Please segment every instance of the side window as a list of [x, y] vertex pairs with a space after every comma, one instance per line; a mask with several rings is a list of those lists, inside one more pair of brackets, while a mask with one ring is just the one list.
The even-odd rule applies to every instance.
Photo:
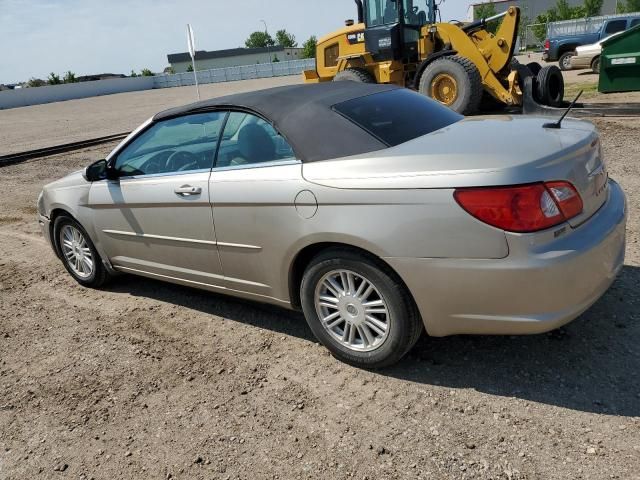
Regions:
[[632, 28], [640, 24], [640, 18], [636, 18], [631, 21], [630, 28]]
[[228, 112], [210, 112], [184, 116], [159, 122], [152, 126], [125, 148], [116, 158], [115, 167], [122, 177], [131, 176], [190, 172], [195, 170], [210, 169], [213, 163], [221, 129]]
[[628, 20], [612, 20], [606, 25], [605, 30], [605, 34], [609, 35], [615, 33], [623, 31], [626, 29], [627, 21]]
[[255, 115], [243, 112], [230, 112], [224, 132], [215, 167], [226, 167], [258, 164], [280, 160], [295, 159], [295, 155], [291, 147], [281, 135], [266, 121]]

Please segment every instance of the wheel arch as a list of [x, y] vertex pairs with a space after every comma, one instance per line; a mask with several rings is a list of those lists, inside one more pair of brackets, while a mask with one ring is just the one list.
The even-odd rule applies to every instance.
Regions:
[[326, 242], [317, 242], [309, 244], [297, 252], [291, 262], [289, 269], [288, 283], [290, 303], [293, 308], [297, 310], [301, 309], [300, 287], [305, 270], [316, 256], [325, 251], [334, 249], [338, 250], [341, 249], [362, 255], [368, 258], [381, 268], [391, 275], [404, 287], [412, 302], [417, 305], [410, 290], [398, 273], [381, 257], [364, 248], [343, 242], [328, 241]]
[[558, 59], [563, 55], [566, 53], [573, 52], [581, 44], [577, 43], [568, 43], [559, 46], [557, 52]]
[[69, 210], [62, 207], [55, 207], [50, 211], [49, 218], [49, 231], [51, 240], [54, 247], [54, 250], [57, 256], [61, 258], [61, 253], [59, 244], [57, 236], [54, 231], [56, 219], [62, 216], [67, 216], [71, 218], [76, 221], [78, 221], [74, 216]]

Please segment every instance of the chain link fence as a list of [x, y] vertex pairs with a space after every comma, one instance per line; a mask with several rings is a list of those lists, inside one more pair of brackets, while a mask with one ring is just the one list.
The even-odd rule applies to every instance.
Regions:
[[[205, 70], [198, 70], [197, 75], [199, 84], [217, 83], [252, 79], [267, 78], [300, 74], [305, 70], [316, 69], [315, 59], [304, 59], [302, 60], [296, 60], [266, 64], [261, 64]], [[176, 74], [167, 74], [159, 75], [154, 77], [154, 88], [168, 88], [195, 85], [194, 72], [187, 72]]]

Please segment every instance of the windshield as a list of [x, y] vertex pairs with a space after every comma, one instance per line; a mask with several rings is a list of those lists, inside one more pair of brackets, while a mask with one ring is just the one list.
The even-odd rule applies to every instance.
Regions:
[[425, 10], [426, 0], [370, 0], [366, 3], [365, 14], [365, 22], [368, 27], [372, 27], [397, 23], [399, 22], [399, 8], [401, 3], [404, 8], [404, 22], [409, 25], [413, 25], [420, 26], [427, 23]]
[[357, 98], [335, 105], [333, 109], [374, 136], [388, 146], [394, 146], [435, 131], [462, 120], [464, 117], [444, 106], [418, 93], [403, 88]]

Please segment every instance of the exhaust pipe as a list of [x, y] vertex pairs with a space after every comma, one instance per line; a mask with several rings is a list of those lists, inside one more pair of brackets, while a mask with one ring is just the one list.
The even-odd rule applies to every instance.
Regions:
[[355, 0], [356, 6], [357, 4], [358, 23], [364, 23], [364, 9], [362, 0]]

